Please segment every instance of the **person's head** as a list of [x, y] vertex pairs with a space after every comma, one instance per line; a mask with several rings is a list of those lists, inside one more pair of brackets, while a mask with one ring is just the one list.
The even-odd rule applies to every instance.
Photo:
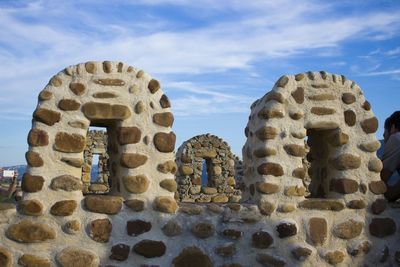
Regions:
[[384, 138], [385, 142], [388, 140], [391, 135], [397, 132], [400, 132], [400, 111], [395, 111], [390, 117], [385, 120], [384, 128]]

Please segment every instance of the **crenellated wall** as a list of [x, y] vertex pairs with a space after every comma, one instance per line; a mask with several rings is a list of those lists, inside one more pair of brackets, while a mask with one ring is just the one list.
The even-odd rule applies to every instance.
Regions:
[[[159, 82], [142, 71], [118, 62], [88, 62], [69, 67], [54, 76], [39, 96], [39, 101], [28, 137], [29, 149], [26, 155], [29, 168], [23, 178], [22, 187], [24, 195], [16, 210], [11, 204], [0, 203], [0, 266], [61, 266], [65, 267], [116, 266], [233, 267], [250, 266], [394, 266], [400, 259], [400, 246], [397, 226], [400, 222], [397, 209], [389, 207], [382, 195], [386, 189], [378, 176], [382, 166], [374, 152], [380, 147], [375, 136], [378, 124], [359, 87], [344, 77], [323, 72], [311, 72], [280, 78], [271, 91], [253, 104], [246, 132], [247, 140], [243, 150], [243, 165], [235, 156], [215, 152], [221, 157], [213, 162], [219, 164], [226, 161], [229, 175], [220, 181], [228, 181], [233, 172], [244, 174], [235, 181], [243, 190], [241, 203], [177, 203], [173, 196], [186, 177], [174, 176], [178, 169], [175, 160], [175, 135], [171, 130], [173, 119], [168, 98], [163, 94]], [[83, 195], [82, 171], [88, 126], [98, 126], [107, 128], [111, 187], [109, 194]], [[198, 156], [203, 159], [213, 148], [204, 149], [200, 144]], [[223, 147], [224, 143], [216, 137], [214, 147]], [[180, 148], [178, 159], [179, 165], [185, 153]], [[191, 164], [196, 157], [190, 157], [185, 164]], [[197, 154], [193, 148], [190, 153]]]

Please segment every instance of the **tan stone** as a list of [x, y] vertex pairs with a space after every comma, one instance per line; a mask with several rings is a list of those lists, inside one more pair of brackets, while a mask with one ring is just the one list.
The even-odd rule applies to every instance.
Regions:
[[43, 166], [44, 162], [39, 153], [32, 151], [27, 151], [25, 155], [26, 160], [29, 166], [34, 167], [39, 167]]
[[276, 151], [274, 148], [258, 148], [260, 149], [256, 149], [252, 154], [258, 158], [262, 158], [270, 156], [276, 155], [277, 152]]
[[263, 141], [264, 140], [274, 139], [278, 134], [278, 129], [273, 127], [267, 126], [265, 127], [259, 128], [255, 133], [258, 138]]
[[304, 179], [306, 174], [306, 170], [304, 168], [300, 167], [301, 168], [297, 168], [293, 170], [292, 175], [292, 176], [300, 179]]
[[12, 267], [13, 265], [13, 260], [12, 255], [6, 248], [2, 247], [0, 247], [0, 266], [5, 267]]
[[281, 87], [284, 88], [287, 84], [289, 82], [289, 78], [287, 76], [283, 76], [277, 81], [276, 85], [277, 87]]
[[364, 209], [366, 207], [366, 203], [361, 199], [355, 199], [357, 200], [352, 200], [347, 203], [347, 207], [351, 209]]
[[84, 84], [80, 83], [70, 83], [69, 87], [72, 92], [76, 95], [79, 96], [83, 94], [85, 92], [86, 88]]
[[109, 219], [105, 218], [103, 219], [98, 219], [91, 221], [90, 226], [89, 235], [93, 240], [97, 242], [104, 243], [108, 242], [112, 231], [112, 225]]
[[31, 129], [28, 135], [28, 143], [29, 145], [34, 147], [41, 146], [47, 146], [49, 143], [49, 138], [47, 132], [43, 130], [35, 129]]
[[63, 99], [59, 101], [58, 106], [61, 110], [68, 111], [74, 111], [79, 109], [81, 105], [80, 104], [80, 103], [72, 99]]
[[321, 107], [312, 107], [311, 109], [311, 113], [318, 115], [331, 115], [337, 112], [336, 111], [336, 110], [331, 108]]
[[77, 207], [77, 202], [74, 200], [62, 200], [64, 201], [59, 201], [57, 202], [51, 207], [50, 212], [52, 215], [59, 216], [69, 216], [73, 214]]
[[212, 196], [211, 202], [218, 203], [224, 203], [229, 201], [229, 198], [227, 196], [223, 195], [218, 195], [213, 197]]
[[159, 183], [160, 187], [164, 188], [165, 189], [170, 192], [176, 192], [177, 190], [177, 184], [175, 180], [173, 179], [165, 179], [163, 180]]
[[57, 254], [56, 258], [61, 267], [98, 267], [99, 265], [99, 259], [97, 255], [92, 252], [88, 250], [83, 249], [79, 247], [67, 247]]
[[[217, 153], [215, 149], [200, 149], [202, 150], [197, 150], [195, 151], [195, 155], [196, 157], [209, 158], [215, 158], [217, 155]], [[189, 163], [192, 161], [188, 162]]]
[[70, 134], [66, 132], [58, 132], [55, 138], [54, 149], [61, 152], [70, 153], [77, 153], [81, 152], [85, 149], [86, 143], [85, 137], [81, 135], [77, 134]]
[[268, 107], [265, 107], [258, 112], [257, 116], [261, 119], [266, 119], [266, 120], [274, 118], [283, 118], [285, 114], [283, 110], [277, 109], [272, 109]]
[[140, 114], [144, 111], [145, 107], [144, 103], [142, 101], [138, 101], [138, 102], [135, 106], [135, 112], [136, 114]]
[[281, 176], [284, 174], [283, 169], [281, 165], [277, 163], [273, 163], [269, 162], [268, 163], [264, 163], [260, 165], [257, 169], [258, 173], [262, 175], [266, 175]]
[[88, 102], [83, 105], [82, 110], [84, 114], [88, 119], [96, 121], [97, 120], [123, 120], [128, 118], [131, 116], [131, 112], [129, 108], [123, 105], [119, 105], [117, 104], [113, 105], [105, 103], [95, 102]]
[[361, 159], [358, 155], [346, 154], [341, 154], [341, 155], [331, 161], [332, 165], [338, 170], [343, 170], [356, 169], [360, 167], [361, 165]]
[[68, 125], [74, 128], [82, 129], [86, 130], [89, 127], [86, 122], [78, 120], [74, 120], [76, 121], [70, 121], [69, 120]]
[[371, 242], [366, 240], [361, 242], [360, 242], [355, 245], [355, 246], [350, 247], [349, 246], [347, 250], [349, 254], [353, 256], [357, 256], [361, 254], [361, 253], [368, 254], [372, 246]]
[[24, 254], [23, 256], [19, 258], [18, 263], [19, 265], [27, 267], [50, 267], [51, 265], [51, 263], [49, 259], [34, 255], [30, 254]]
[[385, 193], [387, 189], [386, 185], [383, 181], [379, 180], [380, 181], [373, 181], [369, 183], [369, 190], [373, 193], [377, 195]]
[[295, 138], [300, 139], [304, 139], [306, 135], [306, 132], [304, 131], [300, 131], [298, 132], [291, 132], [291, 135]]
[[211, 260], [202, 250], [195, 246], [191, 246], [193, 247], [187, 247], [181, 251], [181, 252], [178, 256], [174, 258], [172, 262], [174, 266], [175, 267], [189, 267], [187, 266], [196, 267], [212, 267], [213, 265], [212, 261]]
[[132, 210], [136, 212], [139, 212], [144, 210], [144, 208], [145, 204], [143, 200], [137, 199], [129, 199], [124, 201], [124, 204]]
[[297, 87], [297, 89], [291, 93], [292, 97], [293, 97], [297, 104], [302, 104], [304, 101], [304, 88], [300, 87]]
[[141, 131], [139, 128], [135, 127], [119, 127], [117, 133], [118, 141], [120, 145], [131, 144], [133, 144], [138, 143], [141, 139]]
[[339, 251], [332, 251], [334, 252], [329, 252], [325, 254], [325, 260], [330, 264], [335, 265], [340, 263], [344, 261], [345, 254], [343, 252]]
[[62, 81], [60, 77], [58, 76], [54, 76], [50, 79], [49, 84], [55, 87], [60, 87], [62, 85]]
[[305, 128], [308, 129], [335, 129], [339, 127], [339, 125], [337, 122], [328, 120], [324, 121], [316, 120], [310, 120], [305, 124]]
[[203, 193], [206, 194], [210, 195], [218, 193], [217, 189], [212, 187], [203, 187], [202, 190]]
[[44, 183], [44, 178], [41, 176], [34, 176], [28, 173], [24, 173], [22, 180], [21, 187], [24, 192], [34, 193], [35, 192], [41, 191]]
[[51, 91], [43, 90], [39, 95], [39, 100], [44, 101], [49, 100], [53, 97], [53, 93], [49, 92]]
[[157, 169], [159, 171], [162, 173], [170, 173], [175, 174], [177, 170], [177, 166], [175, 162], [176, 161], [169, 160], [171, 161], [167, 161], [161, 164], [158, 164]]
[[19, 203], [19, 207], [20, 213], [25, 214], [23, 215], [37, 216], [41, 216], [43, 213], [43, 207], [42, 203], [39, 200], [33, 199], [29, 200], [21, 200]]
[[275, 208], [276, 208], [274, 204], [268, 201], [260, 201], [258, 205], [258, 207], [260, 211], [261, 214], [268, 216], [272, 214], [275, 210]]
[[361, 122], [361, 126], [364, 132], [368, 134], [375, 133], [377, 131], [378, 127], [378, 121], [376, 117], [371, 117], [373, 118], [366, 119]]
[[298, 248], [294, 248], [291, 252], [294, 257], [298, 260], [300, 261], [304, 261], [306, 259], [312, 254], [312, 250], [308, 248], [304, 247], [296, 247]]
[[161, 107], [163, 108], [167, 108], [171, 107], [170, 101], [169, 100], [167, 96], [166, 95], [162, 95], [159, 102], [160, 102]]
[[308, 209], [325, 210], [340, 211], [344, 209], [345, 208], [344, 204], [340, 201], [327, 199], [308, 199], [299, 203], [299, 207], [301, 208]]
[[345, 123], [349, 126], [354, 126], [356, 123], [356, 115], [354, 111], [352, 110], [348, 110], [344, 111], [344, 113]]
[[123, 182], [125, 187], [127, 191], [138, 194], [146, 192], [149, 187], [150, 183], [149, 179], [144, 175], [138, 175], [134, 176], [124, 176], [123, 178]]
[[368, 166], [369, 171], [376, 172], [376, 173], [380, 173], [383, 167], [383, 165], [380, 159], [376, 158], [373, 158], [369, 161]]
[[309, 235], [312, 242], [316, 245], [323, 245], [325, 242], [327, 238], [327, 222], [324, 218], [320, 218], [314, 217], [310, 219], [308, 223]]
[[189, 175], [193, 174], [194, 171], [192, 167], [185, 165], [181, 165], [179, 168], [179, 170], [180, 174], [185, 175]]
[[211, 168], [212, 173], [211, 171], [211, 173], [214, 175], [220, 175], [222, 174], [222, 170], [221, 166], [215, 165]]
[[176, 135], [172, 132], [168, 133], [160, 132], [154, 135], [154, 139], [153, 141], [155, 146], [158, 151], [165, 153], [173, 152], [175, 147]]
[[96, 84], [98, 84], [104, 86], [123, 86], [125, 85], [125, 81], [120, 79], [116, 79], [106, 78], [104, 79], [95, 79], [92, 81]]
[[153, 115], [153, 122], [158, 125], [165, 127], [170, 127], [172, 126], [174, 121], [174, 117], [172, 113], [170, 112], [166, 112], [162, 113], [157, 113]]
[[331, 190], [342, 194], [349, 194], [357, 192], [359, 187], [359, 184], [355, 181], [351, 179], [345, 178], [341, 178], [343, 179], [332, 179], [330, 185]]
[[347, 144], [349, 140], [349, 136], [346, 134], [340, 131], [335, 131], [330, 137], [329, 135], [328, 141], [330, 145], [337, 147]]
[[278, 92], [272, 91], [270, 91], [267, 95], [265, 101], [266, 102], [273, 100], [278, 102], [281, 103], [285, 103], [286, 98], [282, 95], [283, 94]]
[[88, 210], [92, 212], [107, 214], [111, 215], [116, 214], [121, 210], [123, 201], [122, 198], [113, 196], [98, 196], [92, 195], [94, 196], [86, 196], [85, 199], [85, 205]]
[[121, 166], [128, 168], [136, 168], [143, 165], [147, 162], [148, 157], [144, 155], [140, 154], [132, 153], [124, 153], [121, 155], [120, 162]]
[[364, 226], [364, 223], [356, 220], [350, 219], [335, 226], [333, 230], [334, 234], [339, 238], [346, 239], [351, 239], [356, 237], [360, 235]]
[[334, 100], [337, 98], [334, 95], [325, 93], [324, 94], [320, 94], [312, 95], [308, 96], [309, 99], [315, 101], [325, 101]]
[[288, 186], [286, 187], [284, 192], [286, 196], [304, 196], [306, 191], [306, 188], [301, 186]]
[[376, 141], [373, 141], [365, 143], [360, 144], [360, 149], [364, 150], [362, 151], [370, 152], [374, 152], [378, 150], [381, 146], [381, 143], [379, 141], [375, 140]]
[[280, 189], [279, 185], [272, 183], [264, 182], [260, 182], [256, 184], [257, 191], [264, 194], [272, 194], [276, 193], [280, 191]]
[[281, 205], [280, 204], [279, 211], [283, 213], [288, 213], [292, 212], [296, 210], [296, 208], [293, 204], [287, 203], [285, 203]]
[[70, 175], [62, 175], [52, 179], [50, 186], [50, 188], [57, 191], [58, 190], [62, 190], [70, 192], [73, 191], [77, 191], [82, 190], [82, 183], [80, 179]]
[[12, 224], [7, 230], [7, 237], [15, 241], [25, 243], [36, 243], [54, 239], [56, 238], [56, 231], [52, 228], [46, 224], [38, 222], [27, 220], [23, 220], [18, 223]]
[[295, 144], [286, 144], [288, 145], [284, 145], [284, 148], [287, 153], [288, 154], [295, 157], [304, 157], [306, 154], [306, 150], [304, 146]]
[[159, 196], [161, 197], [156, 197], [154, 201], [154, 209], [161, 212], [166, 213], [175, 213], [178, 208], [178, 206], [176, 202], [173, 198], [166, 196]]
[[350, 93], [343, 93], [342, 98], [342, 100], [344, 103], [349, 105], [355, 102], [356, 100], [356, 96], [355, 98], [354, 94]]
[[63, 227], [63, 229], [66, 233], [71, 234], [77, 234], [81, 229], [81, 225], [80, 221], [76, 220], [69, 220], [71, 221], [67, 221]]
[[290, 111], [289, 114], [290, 118], [294, 120], [298, 120], [304, 117], [304, 113], [300, 111]]
[[61, 114], [58, 112], [51, 110], [43, 108], [38, 108], [33, 114], [33, 118], [38, 121], [50, 126], [51, 126], [60, 121], [61, 117]]
[[95, 98], [99, 98], [103, 99], [108, 98], [114, 98], [118, 97], [118, 94], [117, 94], [113, 92], [97, 92], [99, 93], [94, 93], [93, 96]]

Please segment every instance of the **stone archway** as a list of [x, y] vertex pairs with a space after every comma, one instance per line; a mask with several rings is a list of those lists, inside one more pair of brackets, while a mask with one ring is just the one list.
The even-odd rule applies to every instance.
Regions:
[[[237, 175], [236, 171], [241, 169], [241, 163], [239, 159], [233, 155], [228, 144], [220, 138], [216, 136], [208, 134], [196, 136], [184, 142], [178, 150], [177, 157], [178, 172], [176, 176], [178, 187], [178, 191], [179, 199], [184, 202], [238, 202], [241, 197], [241, 191], [235, 188]], [[206, 171], [207, 175], [203, 175]]]

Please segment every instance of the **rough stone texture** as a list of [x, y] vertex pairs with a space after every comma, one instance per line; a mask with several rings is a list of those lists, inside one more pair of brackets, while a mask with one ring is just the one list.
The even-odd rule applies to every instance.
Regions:
[[304, 261], [305, 260], [312, 254], [312, 250], [308, 248], [304, 247], [296, 247], [298, 248], [294, 248], [291, 252], [294, 258], [300, 261]]
[[152, 223], [141, 220], [131, 220], [127, 222], [126, 230], [127, 228], [127, 234], [131, 236], [137, 236], [150, 231], [152, 227]]
[[292, 95], [292, 96], [296, 102], [296, 103], [301, 104], [304, 102], [304, 88], [300, 87], [299, 87], [294, 91], [293, 91], [291, 95]]
[[243, 232], [238, 230], [232, 229], [225, 229], [224, 231], [223, 229], [222, 235], [225, 237], [229, 238], [231, 240], [238, 240], [243, 234]]
[[41, 191], [44, 183], [44, 178], [40, 176], [34, 176], [28, 173], [24, 173], [22, 180], [21, 187], [24, 192], [34, 193], [35, 192]]
[[334, 234], [338, 237], [344, 239], [351, 239], [356, 237], [360, 235], [364, 226], [364, 224], [365, 223], [351, 219], [349, 220], [336, 225], [333, 230]]
[[356, 97], [351, 93], [343, 93], [342, 97], [342, 101], [346, 104], [349, 105], [355, 102], [356, 101]]
[[369, 152], [374, 152], [378, 150], [381, 146], [381, 143], [378, 141], [371, 141], [373, 142], [369, 142], [360, 144], [360, 148], [364, 151]]
[[258, 205], [259, 209], [261, 214], [268, 216], [272, 214], [275, 210], [276, 206], [272, 203], [268, 201], [261, 201]]
[[109, 214], [111, 215], [116, 214], [121, 210], [122, 206], [122, 200], [120, 197], [108, 196], [86, 196], [85, 199], [85, 205], [88, 210], [92, 212], [100, 213]]
[[110, 259], [118, 261], [123, 261], [127, 260], [130, 252], [130, 246], [125, 244], [121, 244], [123, 243], [115, 245], [111, 248], [111, 252]]
[[396, 232], [396, 228], [397, 230], [396, 224], [393, 219], [389, 218], [373, 218], [370, 223], [369, 226], [369, 231], [371, 235], [381, 238], [392, 235]]
[[292, 156], [299, 157], [304, 157], [306, 155], [306, 151], [304, 146], [302, 146], [294, 144], [287, 144], [289, 145], [285, 145], [284, 148], [287, 153]]
[[364, 132], [368, 134], [375, 133], [377, 131], [378, 127], [378, 122], [377, 118], [373, 117], [374, 118], [365, 119], [365, 120], [361, 122], [361, 126]]
[[146, 192], [149, 187], [150, 183], [149, 179], [144, 175], [139, 175], [135, 176], [127, 176], [123, 177], [123, 182], [125, 187], [129, 192], [138, 194]]
[[80, 103], [72, 99], [63, 99], [59, 101], [58, 106], [61, 110], [68, 111], [74, 111], [79, 109], [81, 105], [80, 104]]
[[176, 202], [173, 198], [165, 196], [160, 196], [162, 197], [157, 197], [154, 201], [154, 209], [161, 212], [168, 213], [175, 213], [178, 207], [178, 206]]
[[340, 131], [335, 131], [328, 139], [327, 141], [333, 146], [338, 147], [347, 144], [349, 141], [349, 136], [346, 134]]
[[85, 89], [86, 89], [84, 84], [80, 83], [70, 83], [69, 87], [72, 92], [76, 95], [78, 96], [82, 95], [85, 91]]
[[169, 173], [175, 174], [177, 170], [177, 166], [175, 162], [176, 161], [167, 161], [163, 163], [158, 165], [157, 168], [157, 170], [164, 174]]
[[257, 262], [261, 263], [263, 266], [282, 267], [286, 265], [286, 263], [283, 259], [264, 253], [258, 253], [256, 257]]
[[148, 87], [149, 91], [153, 94], [157, 92], [160, 88], [160, 84], [157, 80], [153, 79], [149, 82]]
[[277, 151], [275, 149], [271, 148], [258, 148], [260, 149], [256, 149], [253, 153], [255, 157], [256, 156], [258, 158], [262, 158], [270, 156], [276, 155]]
[[373, 158], [369, 161], [368, 166], [369, 171], [376, 172], [376, 173], [380, 173], [383, 167], [382, 161], [377, 158]]
[[79, 247], [67, 247], [57, 254], [56, 258], [58, 263], [63, 267], [96, 267], [99, 265], [99, 261], [98, 256], [97, 256], [92, 252], [88, 250], [83, 249]]
[[263, 182], [261, 183], [257, 183], [256, 186], [258, 192], [265, 194], [272, 194], [276, 193], [280, 191], [280, 189], [279, 185], [271, 183]]
[[167, 96], [166, 95], [162, 95], [159, 102], [161, 107], [163, 108], [167, 108], [171, 107], [170, 101], [169, 100]]
[[108, 242], [112, 231], [112, 225], [110, 220], [106, 218], [104, 219], [99, 219], [91, 221], [90, 226], [89, 235], [94, 241], [104, 243]]
[[63, 227], [63, 230], [67, 233], [73, 235], [79, 233], [81, 229], [81, 225], [80, 221], [76, 220], [69, 220], [71, 221], [67, 221]]
[[29, 145], [34, 147], [47, 146], [49, 143], [49, 138], [47, 132], [42, 130], [36, 129], [31, 129], [28, 135], [28, 143]]
[[[25, 254], [23, 255], [18, 260], [18, 264], [22, 266], [29, 267], [50, 267], [51, 265], [51, 263], [49, 259], [34, 255], [30, 254]], [[1, 261], [0, 263], [0, 267], [4, 265], [1, 265]]]
[[361, 166], [361, 159], [359, 156], [350, 154], [343, 154], [341, 155], [333, 160], [332, 159], [332, 164], [336, 169], [341, 170], [357, 169], [358, 168]]
[[335, 179], [331, 180], [331, 182], [330, 186], [331, 190], [342, 194], [350, 194], [358, 191], [359, 185], [359, 184], [355, 181], [351, 179], [343, 178], [341, 179]]
[[25, 155], [26, 160], [29, 166], [34, 167], [39, 167], [43, 166], [44, 162], [39, 153], [32, 151], [27, 151]]
[[191, 246], [193, 247], [188, 247], [182, 250], [180, 254], [176, 257], [175, 257], [172, 262], [174, 266], [175, 267], [189, 267], [187, 266], [195, 267], [212, 267], [213, 265], [211, 260], [202, 250], [195, 246]]
[[222, 257], [228, 257], [234, 255], [236, 252], [236, 248], [234, 243], [228, 243], [221, 246], [219, 246], [215, 248], [214, 249], [215, 254], [216, 254]]
[[327, 253], [326, 252], [324, 259], [330, 264], [335, 265], [340, 263], [343, 262], [345, 255], [342, 251], [332, 251]]
[[349, 254], [353, 256], [357, 256], [361, 254], [361, 253], [368, 254], [371, 249], [372, 245], [371, 242], [366, 240], [367, 241], [362, 241], [357, 243], [353, 246], [349, 247], [348, 248], [347, 250]]
[[141, 139], [141, 131], [139, 128], [135, 127], [120, 127], [118, 130], [118, 141], [120, 145], [133, 144], [138, 143]]
[[123, 120], [128, 118], [131, 116], [131, 112], [129, 108], [123, 105], [119, 105], [117, 104], [113, 105], [104, 103], [94, 102], [88, 102], [83, 105], [82, 108], [84, 114], [88, 119], [96, 121], [97, 120]]
[[9, 238], [16, 241], [24, 243], [36, 243], [54, 239], [56, 238], [56, 231], [52, 228], [46, 224], [38, 222], [27, 220], [23, 220], [18, 223], [12, 225], [8, 228], [6, 233]]
[[129, 199], [124, 201], [124, 204], [132, 210], [136, 212], [139, 212], [144, 210], [144, 208], [145, 204], [143, 200], [137, 199]]
[[283, 238], [293, 236], [297, 234], [297, 228], [295, 224], [291, 223], [284, 222], [279, 224], [276, 227], [276, 231], [277, 231], [280, 238]]
[[379, 214], [383, 212], [386, 208], [387, 207], [386, 200], [387, 199], [377, 199], [372, 203], [371, 207], [371, 211], [372, 209], [373, 214]]
[[54, 149], [61, 152], [70, 153], [78, 153], [83, 151], [86, 145], [84, 136], [77, 134], [71, 134], [64, 132], [60, 132], [58, 133], [57, 133], [55, 138]]
[[158, 125], [165, 127], [170, 127], [172, 126], [174, 121], [174, 117], [172, 113], [170, 112], [167, 112], [163, 113], [157, 113], [153, 115], [153, 122]]
[[145, 257], [148, 258], [160, 257], [164, 255], [166, 251], [166, 247], [164, 243], [161, 241], [147, 240], [143, 240], [138, 243], [134, 245], [133, 249], [136, 253]]
[[62, 190], [70, 192], [73, 191], [77, 191], [82, 189], [82, 184], [80, 180], [80, 179], [70, 175], [64, 175], [53, 178], [50, 185], [50, 188], [57, 191], [58, 190]]
[[182, 232], [182, 228], [176, 220], [170, 219], [162, 228], [162, 230], [165, 235], [169, 237], [177, 236], [181, 234]]
[[335, 113], [336, 111], [335, 109], [323, 107], [312, 107], [311, 109], [311, 113], [318, 115], [330, 115]]
[[274, 139], [278, 134], [278, 129], [275, 129], [277, 128], [266, 126], [268, 127], [263, 127], [258, 129], [255, 133], [257, 137], [261, 140], [265, 140]]
[[357, 200], [352, 200], [347, 203], [347, 207], [351, 209], [364, 209], [366, 207], [366, 203], [361, 199], [355, 199]]
[[60, 121], [61, 118], [61, 114], [58, 112], [51, 110], [43, 108], [38, 108], [33, 114], [33, 118], [38, 121], [50, 126], [51, 126]]
[[268, 163], [264, 163], [259, 166], [258, 166], [257, 170], [259, 174], [264, 175], [282, 176], [284, 174], [283, 169], [281, 165], [277, 163], [273, 163], [269, 162]]
[[306, 188], [301, 186], [289, 186], [285, 188], [284, 194], [287, 196], [304, 196], [306, 191]]
[[339, 201], [332, 200], [328, 200], [308, 199], [310, 200], [305, 200], [299, 203], [299, 207], [306, 209], [326, 210], [339, 211], [343, 210], [345, 207], [343, 203]]
[[52, 215], [59, 216], [69, 216], [73, 214], [77, 207], [77, 202], [74, 200], [62, 200], [64, 201], [59, 201], [57, 202], [51, 207], [50, 212]]
[[356, 123], [357, 118], [356, 117], [356, 113], [352, 110], [348, 110], [344, 111], [344, 113], [345, 123], [349, 126], [354, 126]]
[[33, 199], [31, 200], [21, 200], [19, 203], [19, 207], [20, 213], [27, 215], [34, 216], [39, 216], [43, 214], [43, 205], [39, 200]]
[[121, 155], [120, 163], [123, 167], [130, 168], [136, 168], [143, 165], [147, 162], [148, 158], [147, 156], [141, 154], [133, 153], [125, 153]]
[[154, 144], [157, 150], [164, 153], [168, 153], [173, 151], [175, 147], [176, 135], [172, 132], [169, 133], [169, 134], [161, 132], [154, 134]]
[[5, 267], [12, 267], [13, 262], [11, 253], [5, 248], [4, 247], [0, 247], [0, 266]]
[[369, 183], [369, 190], [373, 193], [377, 195], [385, 193], [387, 188], [385, 183], [382, 181], [373, 181]]
[[320, 218], [314, 217], [310, 219], [308, 223], [309, 236], [314, 245], [323, 245], [325, 242], [327, 238], [327, 230], [328, 230], [327, 226], [327, 222], [324, 218]]
[[263, 249], [265, 249], [272, 245], [274, 241], [272, 237], [268, 232], [264, 231], [257, 231], [259, 232], [255, 232], [252, 236], [252, 246], [256, 248]]
[[50, 92], [46, 90], [44, 90], [41, 92], [40, 93], [38, 97], [39, 100], [42, 101], [50, 100], [53, 96], [54, 95]]
[[173, 179], [165, 179], [163, 180], [159, 183], [160, 187], [164, 188], [165, 189], [170, 192], [176, 192], [177, 190], [177, 184], [175, 180]]
[[191, 230], [194, 235], [199, 238], [203, 239], [207, 238], [211, 236], [215, 233], [215, 227], [212, 223], [208, 222], [201, 222], [194, 225]]

